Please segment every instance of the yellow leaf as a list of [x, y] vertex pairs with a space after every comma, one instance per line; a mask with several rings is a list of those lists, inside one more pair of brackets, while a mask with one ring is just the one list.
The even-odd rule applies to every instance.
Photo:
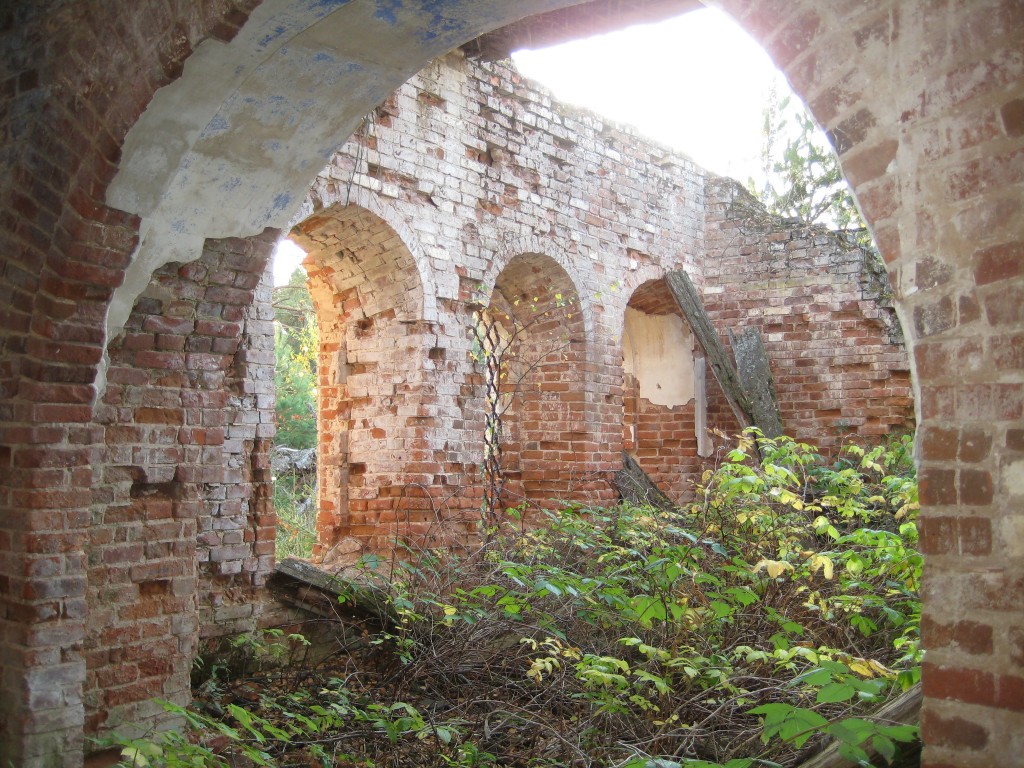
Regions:
[[791, 571], [795, 569], [789, 562], [763, 559], [754, 566], [752, 573], [757, 573], [763, 568], [771, 578], [777, 578], [787, 570]]
[[894, 674], [888, 667], [873, 659], [868, 659], [867, 662], [868, 666], [881, 676], [886, 677], [890, 677]]
[[869, 665], [860, 661], [854, 661], [849, 664], [850, 670], [866, 678], [874, 678], [874, 672]]
[[821, 569], [826, 579], [831, 580], [834, 575], [834, 563], [829, 557], [819, 554], [811, 558], [810, 565], [813, 572], [816, 572]]
[[151, 764], [138, 748], [129, 746], [122, 749], [121, 756], [128, 764], [140, 768], [145, 768]]
[[451, 616], [457, 613], [457, 609], [455, 607], [448, 605], [443, 608], [445, 616]]

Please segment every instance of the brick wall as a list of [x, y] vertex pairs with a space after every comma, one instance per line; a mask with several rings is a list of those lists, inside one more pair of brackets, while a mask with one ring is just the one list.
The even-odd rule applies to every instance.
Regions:
[[[343, 538], [363, 549], [387, 549], [404, 536], [449, 533], [456, 542], [469, 531], [480, 494], [484, 392], [471, 348], [473, 307], [478, 303], [517, 337], [506, 361], [503, 402], [504, 504], [549, 504], [552, 498], [592, 503], [614, 499], [610, 478], [625, 447], [672, 496], [686, 499], [710, 456], [698, 455], [698, 409], [706, 427], [731, 435], [739, 428], [715, 381], [707, 382], [706, 396], [665, 406], [640, 397], [636, 380], [623, 378], [622, 345], [626, 305], [655, 316], [681, 314], [659, 275], [685, 267], [703, 287], [709, 312], [720, 332], [754, 325], [762, 329], [771, 356], [786, 430], [827, 450], [853, 434], [870, 439], [914, 427], [908, 363], [882, 268], [824, 228], [810, 228], [768, 217], [743, 191], [619, 126], [553, 101], [506, 64], [478, 64], [454, 53], [435, 62], [393, 94], [333, 158], [314, 184], [293, 238], [308, 250], [311, 282], [322, 325], [321, 386], [321, 554]], [[664, 349], [665, 357], [699, 358], [701, 349]]]
[[[1021, 754], [1020, 659], [1022, 562], [1020, 514], [1022, 446], [1021, 345], [1021, 154], [1024, 149], [1024, 76], [1019, 51], [1024, 19], [1016, 0], [952, 0], [938, 4], [721, 0], [720, 4], [763, 44], [831, 135], [883, 253], [912, 352], [920, 398], [920, 460], [926, 576], [925, 764], [932, 767], [1013, 764]], [[85, 645], [97, 622], [89, 618], [91, 517], [108, 505], [161, 520], [158, 493], [132, 500], [130, 487], [147, 479], [108, 475], [106, 428], [124, 426], [96, 403], [109, 300], [134, 252], [141, 219], [105, 206], [105, 191], [118, 169], [125, 138], [159, 87], [174, 81], [182, 98], [228, 99], [230, 88], [183, 63], [203, 40], [219, 47], [237, 32], [256, 3], [139, 1], [130, 8], [71, 0], [9, 3], [0, 10], [0, 180], [0, 508], [0, 669], [5, 695], [0, 703], [0, 757], [25, 766], [79, 765], [83, 751], [85, 677], [105, 667]], [[482, 137], [473, 148], [486, 176], [485, 194], [459, 239], [465, 246], [430, 274], [440, 279], [438, 313], [459, 293], [457, 263], [472, 286], [491, 263], [485, 284], [519, 253], [544, 253], [559, 262], [585, 296], [606, 286], [606, 253], [624, 255], [628, 294], [651, 275], [649, 258], [669, 239], [607, 216], [613, 234], [602, 240], [601, 227], [568, 225], [573, 177], [556, 167], [574, 133], [542, 100], [535, 106], [537, 127], [550, 129], [551, 176], [508, 177], [501, 147], [486, 144], [519, 118], [507, 79], [500, 76], [478, 126]], [[348, 74], [344, 101], [310, 106], [348, 126], [405, 75], [373, 69]], [[520, 220], [536, 234], [505, 233], [490, 219], [506, 200], [507, 185], [528, 196], [556, 188], [562, 202], [553, 219]], [[592, 406], [600, 423], [620, 423], [614, 345], [593, 345], [587, 355], [603, 388]], [[324, 149], [288, 141], [291, 122], [256, 129], [291, 167], [311, 168]], [[462, 176], [457, 190], [437, 179], [424, 179], [439, 208], [478, 191]], [[421, 118], [435, 132], [433, 163], [450, 127], [425, 96]], [[157, 625], [192, 609], [141, 591], [158, 612], [146, 622]], [[136, 136], [134, 156], [161, 156], [167, 143], [157, 134]], [[617, 212], [616, 189], [609, 184], [587, 206]], [[700, 252], [699, 225], [683, 239], [684, 265]], [[192, 496], [181, 496], [170, 503], [199, 526]], [[246, 115], [236, 114], [233, 137], [253, 137]], [[613, 337], [595, 310], [588, 320], [598, 338]], [[227, 583], [248, 578], [244, 556], [237, 574], [220, 574]], [[215, 162], [231, 152], [229, 136], [209, 156]], [[221, 617], [252, 609], [223, 601]], [[400, 147], [407, 156], [427, 154], [425, 145]], [[406, 181], [381, 190], [413, 195]], [[596, 142], [580, 149], [591, 152], [621, 149]], [[620, 245], [638, 252], [634, 271]], [[239, 203], [224, 191], [224, 214]], [[180, 691], [180, 675], [171, 672], [167, 684]], [[667, 189], [654, 184], [649, 195], [666, 198]], [[245, 438], [236, 465], [244, 477]], [[244, 181], [267, 181], [254, 167]], [[170, 177], [188, 175], [172, 159]], [[168, 425], [147, 422], [154, 438]], [[100, 524], [96, 547], [109, 547]], [[181, 128], [198, 135], [207, 122]], [[466, 36], [485, 23], [475, 15]]]
[[85, 707], [87, 732], [102, 733], [109, 726], [144, 722], [163, 713], [149, 698], [158, 697], [181, 703], [190, 700], [189, 676], [201, 633], [207, 635], [253, 627], [255, 587], [260, 587], [273, 565], [274, 526], [267, 452], [273, 432], [273, 347], [267, 262], [278, 233], [270, 232], [261, 239], [209, 241], [200, 261], [161, 268], [136, 303], [122, 334], [110, 342], [106, 390], [96, 410], [96, 422], [104, 427], [105, 453], [94, 484], [88, 547]]
[[[703, 293], [707, 312], [728, 347], [727, 329], [737, 332], [749, 327], [759, 328], [769, 358], [785, 433], [832, 455], [846, 439], [879, 440], [887, 435], [913, 432], [915, 422], [909, 363], [884, 268], [871, 254], [822, 227], [805, 227], [768, 215], [758, 203], [734, 181], [711, 176], [708, 180], [707, 204], [708, 224]], [[721, 425], [730, 421], [731, 409], [717, 386], [709, 403], [709, 423]]]
[[477, 64], [454, 52], [430, 65], [387, 99], [316, 179], [292, 237], [305, 249], [322, 328], [321, 383], [321, 553], [341, 539], [355, 539], [362, 549], [384, 547], [407, 535], [462, 541], [474, 531], [480, 508], [484, 394], [483, 369], [473, 354], [473, 312], [484, 307], [516, 334], [517, 363], [508, 369], [503, 453], [507, 476], [503, 504], [549, 506], [553, 497], [591, 503], [614, 499], [610, 476], [621, 464], [623, 414], [621, 342], [627, 283], [643, 270], [699, 269], [703, 240], [703, 172], [688, 160], [596, 116], [555, 102], [506, 64]]
[[114, 7], [81, 2], [8, 2], [0, 12], [0, 47], [4, 52], [0, 78], [0, 219], [0, 506], [4, 511], [0, 525], [0, 677], [5, 694], [0, 703], [0, 759], [27, 766], [80, 766], [85, 743], [83, 725], [87, 705], [82, 690], [93, 662], [86, 659], [90, 619], [89, 555], [96, 488], [105, 485], [106, 422], [94, 413], [97, 380], [105, 343], [104, 320], [113, 289], [120, 284], [137, 243], [138, 217], [105, 206], [104, 191], [117, 170], [122, 140], [158, 87], [179, 77], [184, 61], [201, 39], [230, 40], [256, 3], [203, 0], [181, 10], [163, 2], [140, 2], [129, 15]]

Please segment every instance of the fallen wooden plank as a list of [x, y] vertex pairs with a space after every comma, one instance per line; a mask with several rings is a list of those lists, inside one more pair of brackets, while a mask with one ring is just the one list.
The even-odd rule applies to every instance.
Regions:
[[774, 438], [783, 434], [783, 428], [773, 379], [767, 354], [759, 328], [749, 327], [737, 335], [729, 331], [740, 384], [748, 399], [753, 424], [767, 437]]
[[361, 612], [374, 616], [387, 623], [393, 623], [398, 620], [387, 591], [358, 577], [346, 576], [343, 571], [333, 572], [327, 571], [301, 559], [290, 557], [278, 563], [269, 585], [278, 595], [296, 606], [326, 617], [336, 616], [339, 608]]
[[667, 495], [662, 492], [639, 465], [635, 459], [627, 453], [623, 451], [623, 468], [615, 474], [613, 482], [623, 500], [638, 506], [647, 505], [666, 511], [677, 512], [678, 508]]
[[735, 368], [710, 321], [702, 302], [691, 280], [683, 270], [667, 272], [665, 278], [666, 282], [676, 302], [684, 314], [692, 331], [704, 350], [708, 362], [716, 379], [721, 387], [741, 427], [745, 428], [754, 424], [749, 399], [744, 391]]
[[[886, 704], [870, 715], [870, 719], [887, 724], [913, 725], [919, 723], [922, 698], [922, 691], [920, 682]], [[799, 764], [799, 768], [851, 768], [857, 764], [839, 756], [839, 742], [835, 742], [806, 761]], [[914, 755], [907, 755], [910, 761], [894, 763], [892, 768], [903, 765], [919, 765], [919, 755], [915, 762]], [[864, 747], [871, 753], [870, 744]]]

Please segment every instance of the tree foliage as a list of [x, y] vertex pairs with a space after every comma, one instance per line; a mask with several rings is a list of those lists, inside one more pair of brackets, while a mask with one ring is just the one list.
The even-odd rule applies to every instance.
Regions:
[[319, 350], [318, 329], [311, 298], [307, 288], [305, 272], [297, 268], [286, 285], [274, 289], [275, 335], [275, 368], [277, 443], [292, 448], [311, 448], [316, 446], [316, 393], [317, 357]]
[[764, 114], [762, 153], [762, 164], [765, 182], [759, 190], [752, 178], [749, 182], [750, 190], [775, 215], [809, 223], [820, 223], [845, 232], [859, 245], [870, 246], [871, 238], [843, 174], [837, 157], [829, 141], [802, 103], [791, 93], [780, 98], [777, 87], [773, 87]]

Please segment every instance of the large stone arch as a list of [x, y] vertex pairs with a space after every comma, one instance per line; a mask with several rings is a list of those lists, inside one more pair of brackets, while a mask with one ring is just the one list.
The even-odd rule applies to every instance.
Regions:
[[[4, 214], [0, 456], [0, 499], [8, 510], [0, 535], [5, 589], [2, 674], [5, 682], [3, 756], [23, 765], [78, 764], [83, 750], [82, 694], [85, 569], [80, 552], [88, 526], [93, 470], [103, 450], [92, 406], [106, 340], [126, 319], [156, 266], [199, 256], [206, 238], [247, 237], [283, 223], [328, 152], [351, 132], [362, 114], [433, 56], [504, 22], [571, 2], [452, 2], [430, 12], [398, 6], [391, 13], [368, 3], [208, 2], [181, 10], [158, 1], [125, 8], [83, 2], [15, 4], [1, 12], [6, 55], [0, 207]], [[1024, 173], [1024, 69], [1019, 52], [1024, 13], [1016, 0], [930, 4], [723, 0], [719, 4], [763, 44], [831, 135], [886, 260], [916, 367], [925, 575], [925, 763], [931, 766], [1012, 764], [1020, 755], [1021, 713], [1024, 555], [1021, 516], [1024, 416], [1021, 377], [1024, 222], [1017, 214]], [[304, 101], [322, 81], [324, 100]], [[280, 100], [274, 83], [295, 85]]]

